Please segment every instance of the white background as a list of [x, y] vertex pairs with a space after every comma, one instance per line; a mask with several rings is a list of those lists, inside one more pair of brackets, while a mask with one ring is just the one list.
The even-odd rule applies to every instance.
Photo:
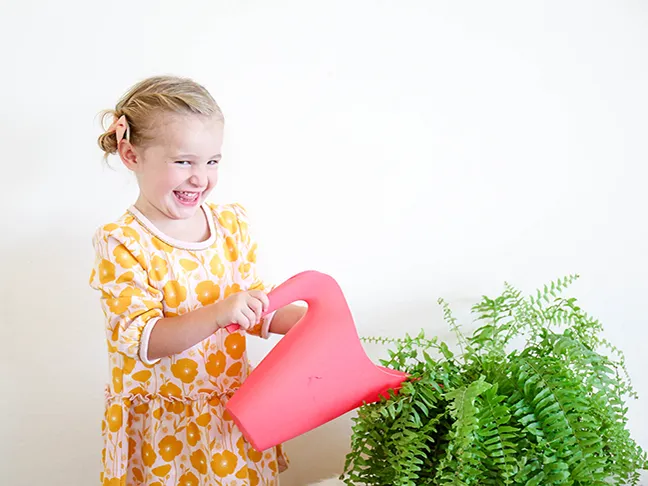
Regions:
[[[213, 200], [243, 202], [252, 217], [266, 278], [277, 282], [310, 267], [332, 274], [343, 287], [361, 334], [401, 335], [424, 327], [431, 335], [449, 336], [436, 300], [444, 296], [461, 314], [483, 294], [499, 293], [505, 280], [527, 291], [571, 272], [582, 276], [569, 292], [606, 325], [607, 336], [626, 353], [628, 367], [641, 400], [629, 402], [630, 430], [644, 448], [648, 447], [646, 349], [647, 256], [648, 64], [648, 5], [640, 1], [367, 1], [111, 1], [3, 1], [0, 13], [1, 202], [0, 239], [0, 483], [15, 486], [97, 484], [100, 464], [100, 424], [107, 367], [102, 316], [97, 297], [87, 285], [93, 258], [90, 239], [96, 227], [119, 216], [138, 194], [134, 180], [114, 158], [107, 169], [96, 144], [99, 110], [112, 107], [124, 91], [144, 76], [167, 73], [191, 76], [207, 86], [221, 104], [227, 123], [221, 181]], [[340, 471], [348, 443], [348, 416], [288, 443], [293, 465], [281, 484], [298, 485]], [[272, 341], [250, 344], [255, 361], [270, 349]]]

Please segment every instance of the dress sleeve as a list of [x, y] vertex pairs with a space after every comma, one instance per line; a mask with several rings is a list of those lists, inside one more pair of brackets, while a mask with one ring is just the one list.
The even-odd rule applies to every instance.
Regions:
[[108, 230], [102, 229], [96, 232], [93, 239], [95, 254], [95, 262], [90, 279], [90, 286], [100, 292], [100, 301], [106, 320], [109, 344], [125, 355], [151, 365], [160, 360], [148, 360], [148, 340], [155, 323], [163, 317], [162, 292], [151, 286], [146, 270], [147, 262], [137, 244], [123, 233], [121, 228]]
[[[261, 290], [268, 293], [276, 286], [265, 281], [259, 276], [257, 268], [257, 243], [253, 237], [249, 227], [251, 226], [246, 209], [241, 204], [231, 204], [232, 210], [236, 216], [237, 226], [237, 236], [240, 253], [239, 257], [240, 261], [238, 271], [247, 288], [243, 290]], [[249, 334], [261, 337], [267, 339], [269, 335], [269, 330], [272, 319], [274, 316], [274, 312], [264, 317], [259, 323], [248, 330]]]

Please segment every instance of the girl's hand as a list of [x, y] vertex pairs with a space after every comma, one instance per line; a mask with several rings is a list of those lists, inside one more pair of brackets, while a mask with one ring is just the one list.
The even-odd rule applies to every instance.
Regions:
[[222, 328], [234, 324], [238, 324], [242, 330], [246, 330], [252, 327], [258, 323], [269, 306], [269, 300], [267, 296], [264, 292], [257, 290], [238, 292], [219, 302], [214, 304], [216, 326]]

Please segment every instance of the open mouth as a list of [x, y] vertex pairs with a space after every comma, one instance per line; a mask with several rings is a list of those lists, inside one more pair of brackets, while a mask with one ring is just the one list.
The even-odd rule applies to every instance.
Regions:
[[195, 205], [199, 201], [201, 193], [197, 192], [179, 191], [174, 191], [174, 195], [177, 201], [184, 205], [191, 206]]

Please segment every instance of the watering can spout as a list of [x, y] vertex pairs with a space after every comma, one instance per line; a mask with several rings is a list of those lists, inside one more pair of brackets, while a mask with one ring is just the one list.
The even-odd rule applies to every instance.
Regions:
[[262, 451], [309, 431], [364, 404], [379, 401], [381, 397], [388, 397], [389, 389], [397, 391], [408, 376], [404, 373], [375, 365], [365, 353], [356, 330], [352, 315], [339, 285], [331, 276], [315, 271], [306, 271], [292, 277], [269, 293], [270, 306], [267, 312], [271, 312], [296, 301], [305, 301], [308, 306], [306, 314], [278, 343], [250, 375], [227, 403], [226, 408], [241, 431], [256, 450]]

